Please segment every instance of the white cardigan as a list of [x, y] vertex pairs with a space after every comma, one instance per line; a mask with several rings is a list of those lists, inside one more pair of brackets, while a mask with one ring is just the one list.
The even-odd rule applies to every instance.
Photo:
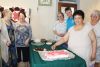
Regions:
[[8, 62], [8, 46], [6, 45], [8, 41], [9, 43], [10, 41], [7, 29], [6, 24], [2, 21], [0, 19], [0, 41], [1, 49], [2, 59], [6, 62]]

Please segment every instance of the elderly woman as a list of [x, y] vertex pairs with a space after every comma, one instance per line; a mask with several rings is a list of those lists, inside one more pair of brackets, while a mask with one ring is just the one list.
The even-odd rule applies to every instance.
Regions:
[[73, 15], [74, 20], [75, 22], [75, 26], [71, 27], [68, 31], [64, 37], [63, 37], [57, 42], [52, 46], [52, 49], [54, 49], [58, 46], [67, 41], [68, 41], [68, 45], [69, 47], [68, 48], [79, 56], [83, 58], [86, 62], [87, 63], [87, 67], [89, 67], [90, 61], [91, 60], [92, 62], [95, 58], [96, 54], [96, 39], [95, 34], [92, 29], [92, 27], [86, 24], [84, 24], [84, 12], [81, 10], [76, 10]]
[[8, 33], [11, 43], [9, 46], [9, 63], [8, 61], [9, 65], [9, 66], [13, 67], [17, 67], [17, 58], [16, 54], [15, 41], [14, 29], [13, 24], [11, 21], [11, 17], [12, 13], [10, 10], [6, 9], [3, 11], [3, 17], [2, 22], [6, 24], [7, 29]]
[[64, 14], [60, 12], [59, 12], [57, 16], [58, 18], [58, 20], [57, 20], [55, 25], [54, 26], [53, 31], [55, 35], [55, 41], [57, 41], [62, 37], [65, 35], [66, 31], [66, 24], [64, 18]]
[[95, 67], [100, 67], [100, 11], [98, 10], [94, 10], [91, 14], [91, 22], [90, 23], [93, 28], [94, 31], [96, 35], [97, 42], [97, 46], [96, 59]]
[[[8, 63], [9, 55], [8, 53], [10, 42], [11, 44], [10, 40], [7, 29], [6, 24], [4, 22], [4, 18], [2, 18], [2, 20], [0, 22], [0, 41], [1, 49], [1, 53], [3, 61], [3, 67], [8, 67]], [[5, 11], [4, 9], [3, 13]]]
[[15, 25], [15, 35], [16, 37], [15, 38], [17, 50], [18, 60], [17, 58], [18, 63], [18, 67], [20, 67], [20, 63], [22, 60], [25, 64], [25, 66], [23, 67], [28, 67], [29, 55], [29, 42], [32, 36], [31, 28], [28, 22], [25, 21], [25, 19], [26, 15], [24, 10], [21, 10], [19, 13], [19, 20]]

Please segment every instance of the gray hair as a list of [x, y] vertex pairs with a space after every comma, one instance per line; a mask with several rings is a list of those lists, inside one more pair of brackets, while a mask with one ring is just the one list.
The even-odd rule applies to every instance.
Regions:
[[91, 15], [95, 15], [100, 17], [100, 10], [94, 10], [91, 14]]

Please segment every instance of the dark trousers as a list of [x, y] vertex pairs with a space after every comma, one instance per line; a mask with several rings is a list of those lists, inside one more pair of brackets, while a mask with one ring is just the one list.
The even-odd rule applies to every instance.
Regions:
[[68, 48], [68, 44], [66, 43], [64, 43], [60, 45], [62, 46], [60, 47], [64, 48]]
[[[29, 60], [29, 47], [17, 47], [17, 57], [18, 55], [17, 61], [19, 62], [23, 61], [24, 62], [28, 62]], [[21, 56], [22, 53], [22, 58]]]

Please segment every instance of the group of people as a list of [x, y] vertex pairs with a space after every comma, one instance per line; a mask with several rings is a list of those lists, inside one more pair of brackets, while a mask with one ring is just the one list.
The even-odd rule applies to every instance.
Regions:
[[58, 41], [51, 47], [53, 50], [57, 48], [56, 47], [60, 45], [65, 45], [62, 43], [68, 43], [66, 44], [68, 48], [68, 49], [72, 51], [82, 58], [86, 61], [87, 67], [90, 67], [91, 65], [91, 64], [95, 67], [99, 67], [100, 65], [100, 12], [99, 10], [95, 10], [92, 12], [90, 18], [91, 16], [91, 21], [89, 22], [84, 22], [85, 15], [83, 11], [81, 10], [77, 10], [72, 14], [71, 8], [70, 7], [66, 7], [68, 8], [65, 8], [65, 13], [67, 14], [68, 18], [64, 20], [64, 14], [61, 12], [58, 13], [58, 20], [56, 24], [55, 23], [53, 31], [55, 35], [55, 41]]
[[[65, 13], [66, 13], [68, 17], [65, 21], [64, 16], [65, 15], [61, 12], [59, 12], [57, 16], [59, 18], [54, 26], [53, 31], [55, 35], [55, 39], [56, 43], [51, 47], [53, 50], [56, 49], [57, 46], [62, 45], [67, 45], [63, 47], [68, 47], [68, 49], [72, 51], [77, 54], [77, 55], [81, 57], [86, 61], [87, 67], [91, 67], [90, 66], [93, 61], [95, 61], [94, 66], [96, 67], [100, 67], [97, 65], [100, 65], [100, 32], [100, 11], [98, 10], [94, 10], [91, 14], [91, 21], [89, 22], [84, 22], [85, 15], [83, 11], [81, 10], [76, 10], [72, 15], [72, 11], [70, 7], [66, 7], [68, 8], [65, 8]], [[21, 61], [25, 62], [25, 67], [28, 67], [29, 65], [28, 60], [29, 62], [29, 42], [31, 39], [32, 35], [32, 31], [30, 26], [28, 22], [25, 21], [26, 13], [25, 15], [25, 10], [21, 9], [19, 11], [18, 17], [18, 21], [16, 22], [12, 21], [12, 14], [11, 10], [7, 9], [4, 9], [4, 10], [0, 12], [2, 16], [0, 16], [0, 42], [2, 57], [2, 63], [3, 67], [19, 67]]]
[[18, 17], [19, 17], [17, 22], [14, 22], [12, 19], [12, 11], [8, 9], [5, 9], [0, 12], [2, 16], [0, 18], [0, 44], [1, 48], [2, 62], [2, 67], [20, 67], [21, 62], [22, 60], [25, 64], [25, 66], [23, 67], [29, 67], [29, 41], [31, 40], [32, 34], [31, 28], [29, 22], [26, 22], [25, 18], [26, 16], [25, 10], [24, 9], [20, 9], [19, 12]]

